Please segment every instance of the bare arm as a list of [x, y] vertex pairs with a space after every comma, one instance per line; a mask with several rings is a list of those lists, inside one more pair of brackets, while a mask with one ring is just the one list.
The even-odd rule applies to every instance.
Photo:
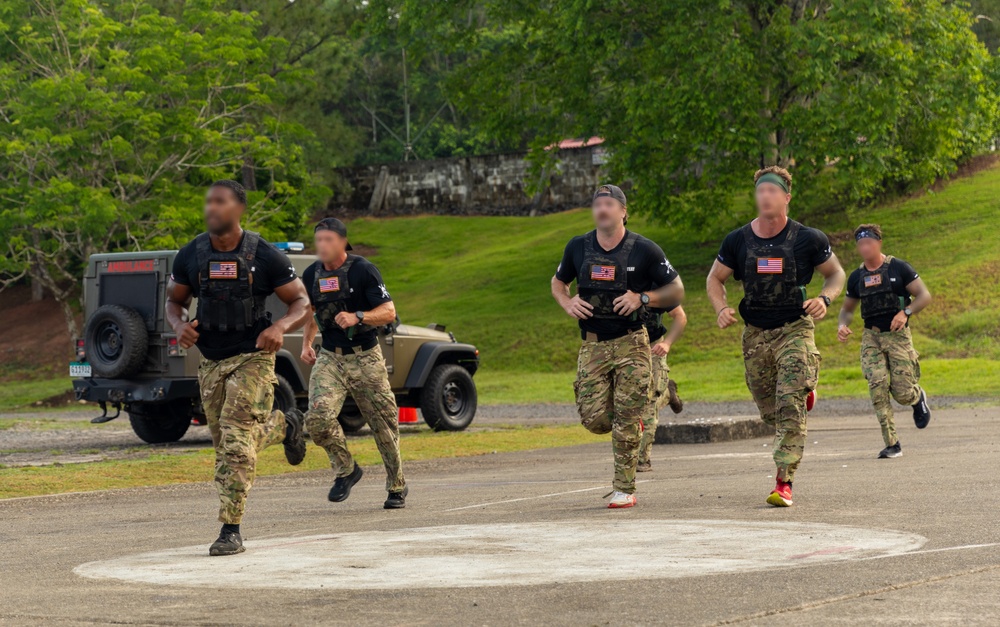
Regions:
[[[318, 324], [316, 321], [314, 316], [310, 315], [303, 326], [303, 346], [312, 346], [314, 343], [318, 333]], [[310, 308], [314, 314], [315, 308]]]
[[687, 323], [687, 317], [683, 307], [679, 306], [669, 312], [669, 315], [672, 321], [668, 333], [664, 339], [671, 347], [682, 335]]
[[[831, 257], [815, 268], [824, 276], [824, 283], [819, 296], [825, 296], [832, 302], [840, 293], [846, 280], [846, 275], [835, 255], [831, 255]], [[803, 304], [803, 310], [815, 320], [819, 320], [826, 316], [827, 310], [826, 303], [819, 297], [806, 300]]]
[[659, 288], [646, 292], [650, 300], [648, 306], [650, 307], [664, 309], [676, 306], [678, 307], [683, 300], [685, 293], [685, 289], [681, 278], [678, 276], [671, 282]]
[[717, 316], [717, 323], [721, 330], [736, 323], [735, 310], [728, 306], [725, 283], [733, 274], [733, 269], [715, 260], [706, 281], [706, 288], [709, 300]]
[[178, 337], [178, 341], [182, 348], [187, 349], [194, 345], [200, 335], [196, 329], [198, 325], [197, 321], [189, 322], [189, 314], [188, 309], [193, 299], [192, 291], [189, 286], [178, 284], [170, 280], [167, 287], [167, 301], [165, 307], [165, 313], [167, 322]]
[[269, 352], [277, 352], [283, 346], [283, 337], [285, 333], [296, 330], [304, 324], [310, 312], [310, 303], [303, 283], [297, 278], [292, 281], [275, 289], [275, 293], [281, 301], [287, 305], [288, 309], [285, 315], [281, 317], [259, 335], [256, 344], [256, 348]]
[[379, 305], [373, 309], [364, 313], [364, 324], [371, 326], [382, 326], [394, 321], [396, 317], [396, 311], [393, 300]]
[[916, 314], [928, 306], [932, 300], [931, 294], [921, 279], [915, 279], [906, 286], [907, 291], [914, 297], [909, 307], [912, 314]]
[[551, 292], [553, 297], [556, 301], [564, 310], [570, 316], [577, 319], [586, 319], [592, 317], [593, 306], [589, 303], [581, 299], [578, 294], [570, 297], [570, 285], [553, 276], [551, 280]]
[[849, 336], [853, 333], [849, 328], [853, 318], [859, 299], [846, 296], [838, 317], [838, 340], [846, 344]]

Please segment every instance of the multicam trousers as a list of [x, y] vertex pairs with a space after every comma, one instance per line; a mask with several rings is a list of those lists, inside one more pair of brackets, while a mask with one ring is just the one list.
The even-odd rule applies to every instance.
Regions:
[[611, 432], [614, 458], [613, 489], [630, 494], [635, 492], [635, 477], [640, 439], [640, 422], [648, 404], [651, 367], [648, 336], [645, 328], [617, 339], [604, 341], [583, 341], [579, 352], [577, 377], [574, 386], [577, 406], [583, 426], [593, 433], [604, 434]]
[[920, 401], [921, 389], [918, 384], [920, 373], [918, 355], [913, 346], [911, 333], [909, 327], [899, 331], [877, 332], [871, 329], [865, 329], [862, 336], [861, 351], [861, 364], [863, 373], [869, 385], [870, 394], [886, 446], [892, 446], [898, 442], [890, 399], [890, 394], [899, 404], [911, 406]]
[[641, 422], [643, 428], [641, 438], [638, 460], [640, 464], [650, 462], [650, 454], [658, 424], [658, 412], [670, 398], [668, 387], [668, 374], [670, 370], [667, 363], [667, 356], [651, 355], [651, 379], [649, 389], [649, 400]]
[[285, 417], [283, 413], [272, 409], [276, 379], [274, 372], [275, 353], [253, 352], [219, 360], [201, 359], [198, 372], [202, 404], [207, 420], [216, 454], [215, 480], [220, 500], [219, 521], [229, 524], [239, 524], [244, 513], [246, 498], [255, 477], [255, 465], [258, 452], [271, 445], [283, 442], [285, 435]]
[[821, 357], [814, 342], [814, 324], [811, 318], [805, 316], [780, 328], [767, 330], [748, 325], [743, 332], [742, 347], [746, 370], [746, 382], [764, 421], [776, 428], [773, 450], [773, 458], [777, 468], [777, 479], [791, 483], [802, 458], [807, 430], [806, 421], [806, 396], [817, 384]]
[[388, 492], [401, 492], [405, 487], [399, 447], [398, 410], [380, 347], [376, 347], [353, 354], [341, 355], [322, 349], [310, 377], [310, 407], [305, 419], [306, 428], [313, 442], [325, 449], [337, 478], [347, 476], [353, 471], [355, 463], [348, 449], [345, 434], [337, 418], [343, 406], [347, 394], [351, 394], [372, 431], [387, 473], [386, 488]]

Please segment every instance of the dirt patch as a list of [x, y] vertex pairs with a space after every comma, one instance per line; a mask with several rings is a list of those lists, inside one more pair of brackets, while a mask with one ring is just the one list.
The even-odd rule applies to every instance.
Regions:
[[0, 380], [24, 380], [44, 378], [65, 374], [66, 365], [73, 355], [73, 347], [60, 306], [50, 297], [34, 303], [30, 298], [30, 289], [26, 286], [20, 286], [4, 291], [0, 300]]

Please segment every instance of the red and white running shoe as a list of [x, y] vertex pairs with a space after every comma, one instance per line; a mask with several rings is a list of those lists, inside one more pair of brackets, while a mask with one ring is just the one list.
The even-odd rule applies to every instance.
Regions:
[[787, 507], [793, 505], [792, 494], [792, 484], [777, 480], [775, 488], [766, 500], [768, 504], [778, 507]]
[[635, 506], [637, 502], [636, 498], [634, 494], [629, 494], [619, 491], [614, 491], [611, 495], [611, 499], [608, 504], [608, 508], [629, 508]]

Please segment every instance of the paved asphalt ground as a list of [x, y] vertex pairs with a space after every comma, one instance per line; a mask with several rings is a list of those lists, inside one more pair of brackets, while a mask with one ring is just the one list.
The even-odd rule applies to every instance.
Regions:
[[899, 412], [904, 457], [894, 460], [875, 460], [882, 439], [871, 415], [812, 417], [805, 460], [795, 483], [795, 507], [773, 509], [762, 503], [774, 481], [767, 439], [727, 443], [654, 446], [654, 472], [641, 474], [636, 509], [613, 511], [602, 507], [611, 475], [610, 444], [409, 464], [410, 495], [406, 510], [385, 512], [381, 470], [372, 467], [344, 504], [327, 503], [328, 473], [307, 473], [259, 479], [252, 492], [243, 531], [250, 549], [238, 557], [208, 558], [207, 547], [217, 533], [214, 490], [210, 483], [0, 501], [0, 624], [59, 625], [90, 624], [598, 625], [669, 624], [996, 624], [1000, 615], [1000, 531], [996, 523], [1000, 488], [1000, 409], [980, 407], [937, 411], [928, 430], [916, 431], [905, 412]]

